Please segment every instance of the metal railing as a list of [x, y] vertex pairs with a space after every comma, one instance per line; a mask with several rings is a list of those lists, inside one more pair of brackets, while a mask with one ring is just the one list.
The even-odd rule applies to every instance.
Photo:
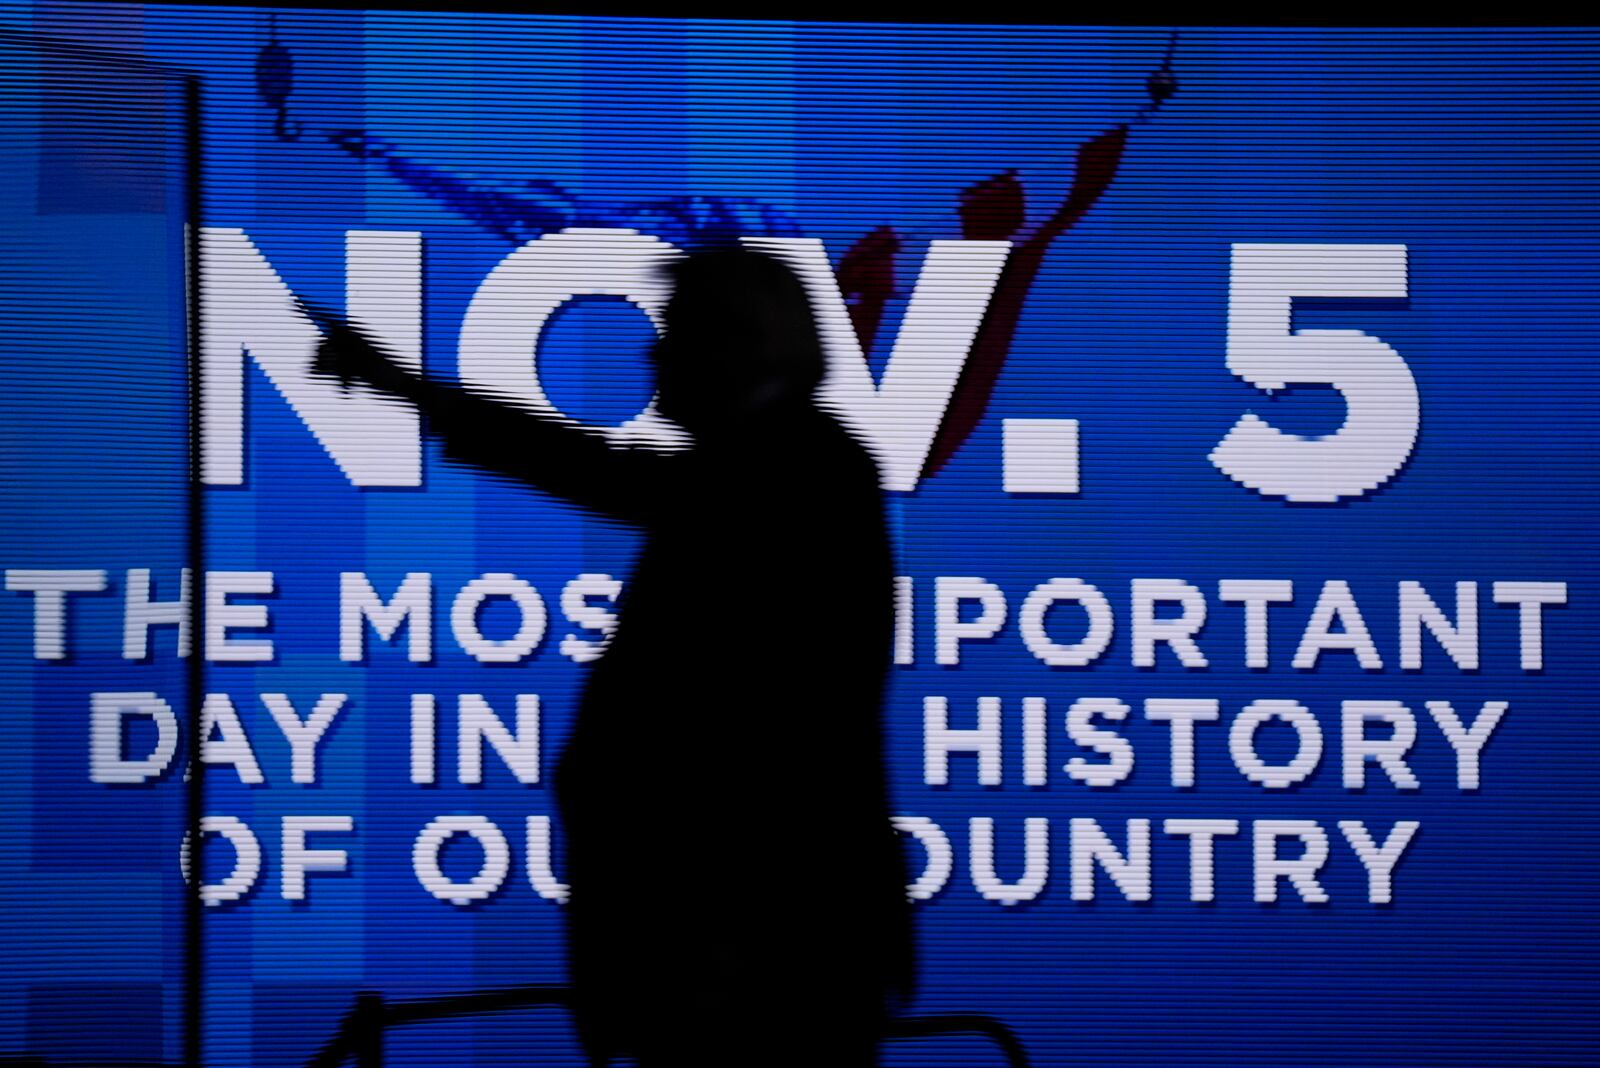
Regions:
[[[543, 1007], [570, 1009], [570, 992], [568, 987], [544, 985], [516, 987], [457, 995], [388, 1001], [379, 992], [361, 992], [332, 1039], [307, 1064], [307, 1068], [336, 1068], [351, 1059], [357, 1068], [379, 1068], [383, 1065], [385, 1032], [392, 1027], [441, 1019], [478, 1016], [514, 1010]], [[977, 1034], [993, 1041], [1005, 1058], [1008, 1068], [1031, 1068], [1025, 1050], [1015, 1034], [999, 1020], [979, 1014], [963, 1013], [898, 1018], [890, 1022], [884, 1036], [889, 1042], [954, 1034]]]

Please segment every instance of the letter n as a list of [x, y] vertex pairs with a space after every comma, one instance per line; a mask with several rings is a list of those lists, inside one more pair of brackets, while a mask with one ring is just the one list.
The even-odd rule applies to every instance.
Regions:
[[[417, 486], [422, 482], [419, 417], [406, 405], [359, 386], [348, 391], [309, 372], [319, 333], [294, 307], [294, 294], [247, 235], [237, 228], [204, 228], [201, 255], [203, 482], [213, 485], [236, 485], [244, 482], [245, 363], [253, 360], [353, 485], [361, 486]], [[346, 236], [346, 314], [402, 364], [418, 371], [421, 366], [421, 234], [412, 232], [349, 231]]]

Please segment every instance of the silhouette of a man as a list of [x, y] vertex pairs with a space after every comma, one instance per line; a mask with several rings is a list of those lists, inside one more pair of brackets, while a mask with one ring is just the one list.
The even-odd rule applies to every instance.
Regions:
[[662, 337], [653, 350], [660, 412], [687, 430], [694, 445], [675, 454], [618, 448], [584, 429], [403, 370], [350, 327], [314, 311], [326, 334], [315, 367], [346, 381], [357, 379], [416, 404], [452, 457], [641, 527], [646, 537], [608, 651], [594, 665], [554, 780], [566, 846], [568, 953], [581, 1041], [594, 1065], [630, 1054], [644, 1067], [870, 1066], [888, 1010], [913, 984], [912, 940], [903, 859], [891, 823], [882, 753], [880, 701], [891, 649], [893, 569], [874, 462], [812, 398], [825, 366], [805, 291], [786, 266], [754, 252], [722, 248], [678, 260]]

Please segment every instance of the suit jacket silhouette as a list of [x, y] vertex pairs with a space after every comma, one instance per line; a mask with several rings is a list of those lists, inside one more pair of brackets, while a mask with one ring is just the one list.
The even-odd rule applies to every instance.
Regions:
[[[691, 428], [695, 447], [673, 453], [617, 448], [581, 428], [403, 372], [371, 351], [356, 356], [353, 330], [334, 325], [319, 357], [319, 369], [367, 380], [416, 402], [452, 458], [576, 502], [602, 516], [643, 528], [644, 546], [622, 596], [614, 639], [592, 669], [553, 781], [565, 846], [569, 962], [581, 1039], [595, 1064], [628, 1053], [645, 1065], [869, 1064], [888, 1005], [912, 985], [912, 944], [902, 849], [890, 823], [879, 715], [893, 629], [893, 568], [875, 465], [864, 449], [810, 399], [822, 360], [798, 283], [765, 257], [727, 251], [696, 275], [683, 269], [655, 357], [661, 410]], [[778, 302], [804, 322], [759, 307], [775, 284]]]

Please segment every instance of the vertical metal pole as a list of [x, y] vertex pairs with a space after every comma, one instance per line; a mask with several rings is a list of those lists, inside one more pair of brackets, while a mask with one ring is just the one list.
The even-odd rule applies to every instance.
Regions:
[[190, 647], [186, 674], [187, 744], [186, 820], [189, 844], [190, 878], [185, 895], [184, 922], [183, 1063], [189, 1068], [203, 1067], [203, 903], [199, 892], [204, 882], [200, 829], [205, 800], [205, 777], [201, 754], [200, 712], [204, 695], [204, 586], [205, 534], [201, 434], [201, 248], [202, 180], [201, 89], [197, 76], [183, 77], [184, 144], [183, 149], [188, 428], [187, 563], [190, 575], [189, 618]]

